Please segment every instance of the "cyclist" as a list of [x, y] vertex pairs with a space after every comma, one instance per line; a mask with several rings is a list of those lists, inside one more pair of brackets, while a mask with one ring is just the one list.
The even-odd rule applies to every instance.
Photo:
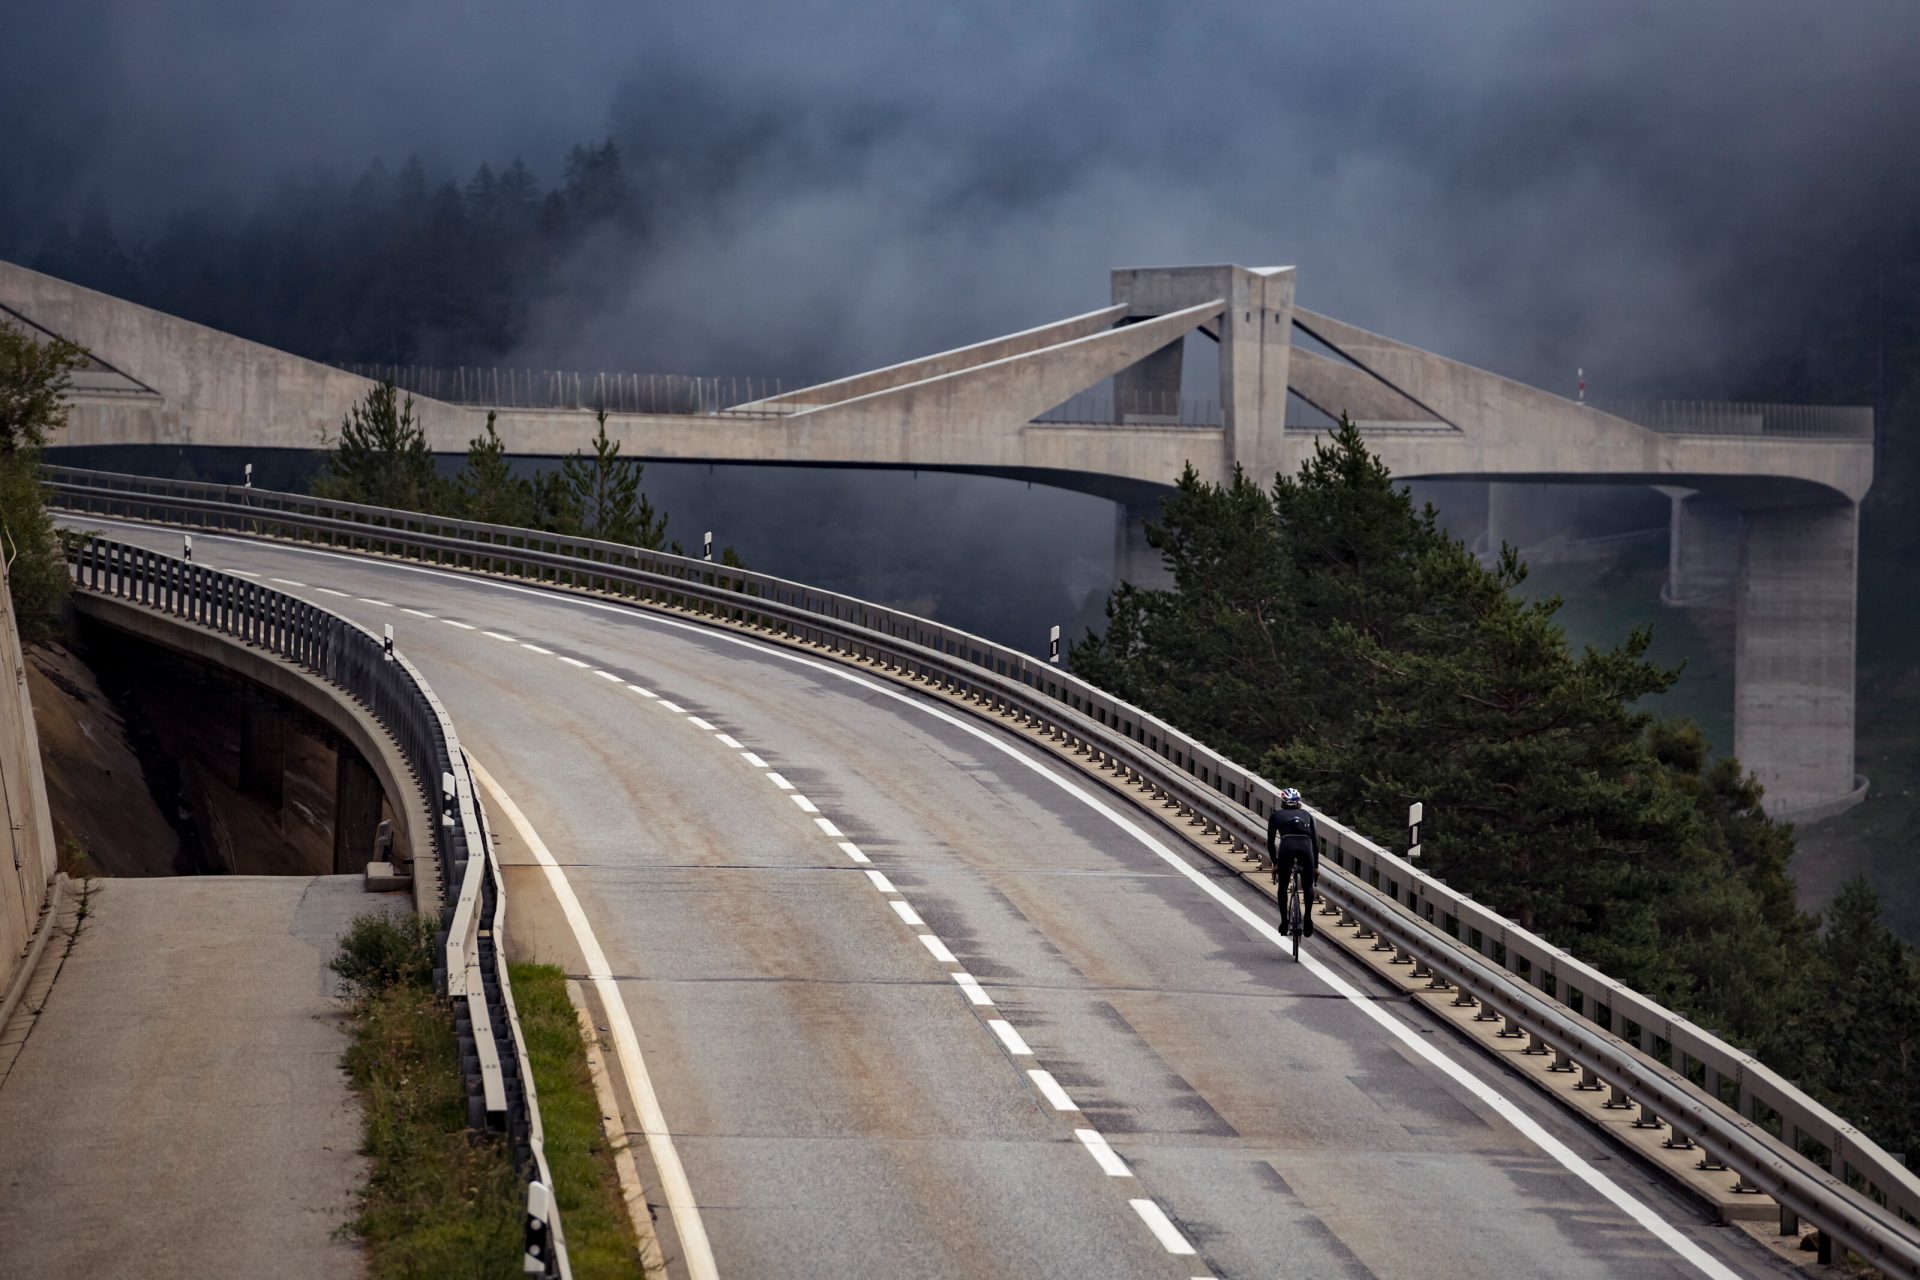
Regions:
[[1320, 854], [1316, 828], [1312, 815], [1305, 810], [1300, 792], [1288, 786], [1279, 792], [1280, 804], [1270, 812], [1267, 831], [1267, 851], [1279, 884], [1285, 886], [1290, 868], [1298, 866], [1302, 878], [1303, 900], [1308, 906], [1304, 914], [1302, 935], [1312, 937], [1314, 930], [1311, 910]]

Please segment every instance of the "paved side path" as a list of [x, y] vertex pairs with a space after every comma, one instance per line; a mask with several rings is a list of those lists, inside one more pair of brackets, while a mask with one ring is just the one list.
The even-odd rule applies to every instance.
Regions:
[[[341, 1067], [344, 1015], [325, 965], [346, 922], [386, 900], [366, 893], [358, 876], [96, 879], [80, 934], [0, 1091], [0, 1277], [355, 1277], [362, 1272], [357, 1245], [336, 1235], [364, 1178], [358, 1110]], [[64, 940], [54, 938], [46, 961], [58, 962]]]

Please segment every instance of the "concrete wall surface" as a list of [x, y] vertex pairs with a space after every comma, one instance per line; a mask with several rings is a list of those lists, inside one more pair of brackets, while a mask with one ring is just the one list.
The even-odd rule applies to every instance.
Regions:
[[0, 664], [4, 664], [4, 691], [0, 691], [0, 794], [4, 799], [10, 860], [0, 868], [0, 995], [5, 993], [17, 975], [58, 861], [37, 736], [25, 677], [24, 660], [4, 568], [0, 562]]

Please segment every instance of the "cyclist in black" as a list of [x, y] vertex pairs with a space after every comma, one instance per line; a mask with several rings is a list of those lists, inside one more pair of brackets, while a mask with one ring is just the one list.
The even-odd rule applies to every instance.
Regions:
[[1302, 934], [1306, 937], [1313, 937], [1314, 927], [1311, 910], [1320, 856], [1316, 828], [1312, 815], [1304, 809], [1300, 791], [1289, 786], [1279, 791], [1280, 805], [1270, 812], [1267, 831], [1267, 850], [1279, 884], [1284, 888], [1291, 868], [1296, 865], [1301, 869], [1303, 898], [1307, 906], [1304, 916]]

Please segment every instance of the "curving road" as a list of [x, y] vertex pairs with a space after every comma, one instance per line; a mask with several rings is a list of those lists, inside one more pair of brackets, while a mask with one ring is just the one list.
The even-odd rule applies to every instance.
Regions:
[[[411, 567], [196, 534], [196, 556], [396, 634], [452, 714], [466, 746], [524, 816], [524, 833], [490, 794], [496, 834], [557, 864], [515, 872], [515, 941], [594, 973], [623, 1069], [623, 1096], [674, 1276], [1320, 1277], [1793, 1275], [1744, 1233], [1714, 1225], [1635, 1164], [1323, 945], [1297, 966], [1273, 944], [1272, 909], [1149, 812], [1090, 782], [1031, 739], [867, 672], [657, 614]], [[116, 536], [175, 551], [180, 535], [93, 521]], [[678, 1168], [692, 1201], [671, 1207]]]

